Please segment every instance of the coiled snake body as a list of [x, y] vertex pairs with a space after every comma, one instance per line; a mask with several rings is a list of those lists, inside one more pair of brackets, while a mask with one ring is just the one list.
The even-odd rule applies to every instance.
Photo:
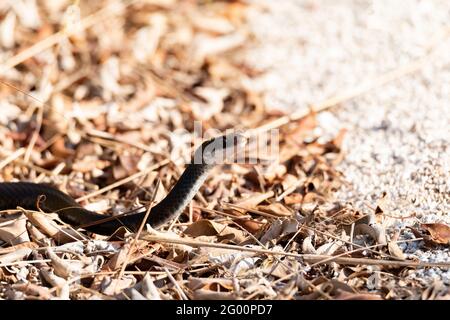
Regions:
[[[74, 226], [88, 225], [96, 222], [100, 223], [84, 227], [88, 231], [109, 236], [122, 225], [136, 232], [145, 217], [145, 212], [122, 216], [105, 222], [99, 222], [108, 216], [84, 209], [70, 196], [48, 185], [25, 182], [12, 182], [10, 183], [0, 183], [0, 210], [15, 209], [20, 206], [25, 209], [34, 210], [40, 209], [46, 212], [56, 212], [63, 221]], [[242, 134], [234, 133], [215, 138], [205, 142], [195, 151], [193, 159], [169, 193], [163, 200], [153, 207], [147, 221], [152, 227], [156, 228], [164, 224], [180, 214], [190, 202], [203, 184], [212, 168], [217, 164], [218, 155], [222, 155], [245, 143], [246, 139]]]

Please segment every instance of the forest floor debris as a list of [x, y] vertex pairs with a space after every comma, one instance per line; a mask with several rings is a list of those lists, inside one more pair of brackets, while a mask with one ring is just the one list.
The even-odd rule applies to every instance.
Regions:
[[[158, 202], [165, 196], [182, 171], [194, 143], [202, 142], [203, 136], [192, 136], [195, 121], [201, 121], [204, 129], [247, 129], [257, 133], [284, 116], [282, 111], [272, 109], [261, 94], [247, 85], [263, 72], [244, 59], [255, 39], [247, 18], [253, 4], [245, 1], [193, 1], [154, 0], [150, 1], [129, 1], [79, 2], [79, 7], [67, 1], [28, 1], [28, 16], [10, 3], [0, 3], [1, 86], [0, 95], [0, 181], [28, 181], [52, 183], [91, 210], [113, 215], [148, 206], [153, 194]], [[364, 214], [351, 204], [336, 200], [335, 195], [345, 182], [337, 167], [343, 160], [342, 145], [348, 132], [330, 124], [331, 133], [324, 132], [322, 123], [331, 117], [312, 112], [279, 127], [278, 161], [266, 157], [258, 164], [234, 164], [217, 167], [187, 211], [163, 230], [146, 229], [136, 235], [122, 230], [108, 238], [76, 230], [58, 220], [56, 215], [18, 209], [2, 212], [0, 219], [0, 299], [354, 299], [449, 298], [449, 290], [437, 282], [431, 285], [419, 276], [417, 270], [449, 270], [450, 261], [437, 258], [422, 259], [409, 249], [423, 239], [422, 254], [433, 254], [429, 247], [448, 246], [448, 227], [444, 224], [419, 224], [410, 226], [407, 239], [387, 228], [388, 213], [381, 200]]]

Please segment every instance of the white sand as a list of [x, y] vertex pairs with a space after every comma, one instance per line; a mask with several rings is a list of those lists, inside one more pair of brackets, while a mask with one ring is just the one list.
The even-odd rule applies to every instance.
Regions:
[[[247, 61], [267, 73], [250, 84], [254, 88], [265, 92], [266, 103], [272, 108], [290, 111], [321, 101], [342, 91], [356, 86], [424, 55], [442, 33], [450, 27], [450, 2], [446, 0], [424, 1], [414, 0], [338, 1], [254, 0], [255, 9], [249, 12], [250, 27], [260, 44], [248, 52]], [[349, 130], [344, 142], [345, 161], [339, 166], [349, 186], [340, 190], [336, 196], [344, 202], [350, 202], [363, 211], [369, 211], [367, 204], [374, 206], [383, 192], [387, 192], [389, 215], [408, 216], [415, 212], [421, 222], [450, 222], [450, 35], [437, 46], [429, 62], [418, 72], [371, 91], [318, 116], [325, 134], [334, 135], [342, 126]], [[423, 249], [419, 242], [402, 248], [409, 254], [425, 261], [450, 261], [449, 249], [431, 250]], [[425, 270], [412, 274], [428, 280], [438, 279], [450, 284], [450, 270]], [[397, 228], [416, 223], [414, 218], [393, 224]], [[402, 237], [409, 237], [407, 230], [403, 229]]]

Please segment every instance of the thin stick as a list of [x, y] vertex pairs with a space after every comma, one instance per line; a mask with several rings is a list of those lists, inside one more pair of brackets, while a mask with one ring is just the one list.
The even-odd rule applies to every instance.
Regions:
[[26, 151], [26, 149], [25, 148], [21, 148], [17, 150], [4, 159], [5, 160], [0, 161], [0, 170], [2, 169], [10, 163], [15, 161], [15, 160], [23, 155]]
[[39, 133], [41, 129], [42, 125], [44, 109], [42, 105], [37, 108], [37, 125], [34, 131], [29, 144], [27, 148], [26, 152], [24, 156], [24, 161], [28, 163], [31, 156], [31, 153], [39, 137]]
[[298, 254], [278, 251], [274, 251], [266, 249], [254, 248], [233, 245], [212, 243], [190, 240], [168, 238], [160, 236], [146, 235], [142, 239], [149, 241], [182, 244], [197, 247], [208, 247], [219, 248], [229, 250], [254, 252], [264, 254], [289, 256], [299, 258], [309, 263], [315, 263], [327, 259], [333, 259], [326, 262], [327, 263], [333, 261], [339, 264], [350, 265], [374, 265], [398, 267], [429, 267], [450, 268], [450, 262], [439, 262], [435, 263], [425, 262], [403, 261], [393, 261], [376, 259], [341, 257], [325, 255], [303, 254]]
[[[146, 213], [134, 238], [130, 245], [130, 248], [128, 252], [125, 260], [118, 275], [118, 279], [120, 279], [123, 275], [130, 259], [131, 257], [132, 252], [146, 223], [149, 215], [151, 211], [152, 205], [150, 205], [147, 210]], [[154, 200], [155, 199], [158, 188], [159, 188], [160, 180], [158, 180], [156, 186], [156, 187], [152, 195], [151, 202], [152, 204]]]
[[274, 219], [278, 219], [283, 217], [284, 216], [279, 216], [264, 212], [254, 209], [248, 208], [234, 204], [222, 201], [221, 204], [222, 204], [236, 210], [243, 210], [256, 214], [266, 217]]
[[264, 224], [267, 222], [263, 222], [256, 220], [255, 220], [249, 215], [236, 216], [236, 215], [226, 213], [218, 210], [205, 208], [204, 207], [196, 206], [192, 206], [204, 212], [212, 214], [216, 214], [231, 218], [231, 219], [242, 220], [248, 221], [251, 220], [256, 223], [260, 224]]
[[169, 163], [170, 161], [169, 159], [165, 159], [150, 167], [144, 170], [134, 174], [128, 177], [118, 181], [114, 183], [96, 191], [76, 199], [77, 202], [80, 202], [101, 194], [127, 183], [147, 174], [154, 170], [159, 168]]
[[184, 292], [175, 279], [166, 267], [163, 268], [167, 275], [167, 276], [174, 286], [176, 290], [180, 296], [183, 300], [188, 300], [188, 299]]
[[24, 260], [13, 262], [0, 264], [0, 267], [14, 266], [24, 264], [34, 264], [51, 262], [53, 260], [49, 259], [42, 259], [40, 260], [28, 260], [24, 261]]
[[[331, 257], [317, 262], [310, 265], [309, 268], [312, 268], [318, 265], [323, 264], [327, 262], [331, 262], [337, 258], [345, 255], [354, 253], [365, 250], [365, 248], [360, 248], [345, 252], [335, 256], [329, 256]], [[305, 271], [300, 269], [300, 270], [292, 272], [292, 273], [287, 275], [284, 277], [280, 278], [273, 283], [278, 283], [284, 281], [293, 277], [293, 276], [298, 275]], [[367, 249], [374, 248], [380, 245], [377, 245], [379, 244], [368, 247], [367, 248]]]

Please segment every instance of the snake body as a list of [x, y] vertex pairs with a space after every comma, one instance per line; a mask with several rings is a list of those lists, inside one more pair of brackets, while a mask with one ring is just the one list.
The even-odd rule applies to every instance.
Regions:
[[[7, 182], [0, 184], [0, 210], [15, 209], [20, 206], [25, 209], [34, 210], [40, 209], [45, 212], [56, 212], [63, 221], [74, 226], [89, 225], [83, 228], [96, 234], [109, 235], [122, 226], [124, 226], [133, 231], [137, 231], [147, 214], [143, 212], [123, 216], [103, 222], [107, 216], [86, 209], [81, 206], [70, 196], [48, 185], [28, 182]], [[178, 216], [187, 206], [203, 184], [212, 168], [217, 164], [216, 159], [217, 153], [227, 151], [245, 143], [245, 137], [240, 134], [235, 133], [214, 138], [205, 142], [195, 151], [193, 159], [182, 174], [174, 186], [165, 198], [152, 208], [146, 222], [155, 228], [159, 227]]]

